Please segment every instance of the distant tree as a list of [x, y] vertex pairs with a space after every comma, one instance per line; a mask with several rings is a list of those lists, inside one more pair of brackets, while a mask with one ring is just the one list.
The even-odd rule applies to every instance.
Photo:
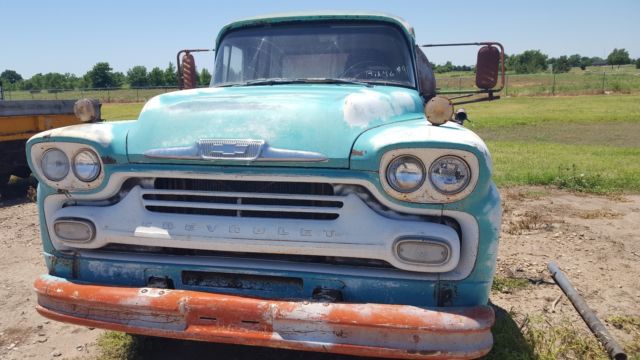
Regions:
[[147, 86], [149, 82], [146, 66], [135, 66], [127, 71], [127, 82], [132, 88], [143, 87]]
[[44, 75], [44, 88], [51, 89], [63, 89], [68, 88], [66, 78], [63, 74], [57, 73], [48, 73]]
[[164, 74], [164, 80], [166, 85], [169, 86], [176, 86], [178, 85], [177, 78], [177, 73], [176, 67], [171, 63], [173, 62], [169, 62], [168, 67], [165, 69]]
[[113, 82], [115, 87], [122, 87], [126, 82], [126, 76], [124, 73], [120, 72], [115, 72], [111, 75], [113, 75]]
[[570, 64], [569, 60], [567, 56], [560, 56], [559, 58], [555, 59], [554, 63], [552, 64], [552, 68], [554, 73], [564, 73], [569, 72], [572, 66]]
[[621, 66], [619, 65], [630, 64], [631, 62], [631, 58], [630, 60], [629, 54], [627, 50], [623, 48], [619, 49], [616, 48], [608, 55], [607, 60], [608, 64], [612, 66], [616, 65]]
[[35, 74], [30, 78], [26, 80], [24, 85], [25, 89], [30, 90], [45, 89], [46, 87], [45, 77], [42, 73], [38, 73], [36, 74]]
[[165, 79], [163, 70], [162, 70], [158, 67], [154, 67], [149, 73], [148, 77], [149, 81], [149, 85], [154, 86], [164, 86], [165, 84]]
[[0, 74], [0, 79], [3, 83], [8, 84], [14, 84], [23, 80], [22, 76], [16, 72], [17, 71], [7, 69]]
[[117, 79], [110, 66], [108, 62], [99, 62], [94, 65], [94, 67], [86, 73], [84, 77], [86, 83], [90, 84], [91, 87], [96, 88], [106, 88], [118, 86]]
[[547, 66], [547, 62], [548, 56], [544, 54], [539, 50], [527, 50], [521, 54], [515, 55], [510, 56], [507, 64], [509, 69], [521, 74], [524, 73], [533, 73], [540, 72], [546, 70]]
[[636, 69], [640, 69], [640, 58], [636, 59], [635, 63]]
[[199, 74], [198, 78], [199, 85], [209, 85], [211, 81], [212, 76], [210, 72], [205, 68], [203, 68], [201, 72]]
[[592, 57], [591, 60], [592, 66], [598, 66], [607, 65], [607, 60], [601, 58], [596, 56], [597, 57]]
[[445, 64], [441, 65], [437, 65], [434, 70], [435, 70], [436, 73], [444, 73], [453, 71], [453, 66], [451, 62], [452, 61], [447, 61]]
[[592, 66], [593, 64], [593, 62], [591, 58], [584, 56], [586, 57], [582, 57], [580, 61], [580, 65], [579, 65], [582, 70], [586, 70], [587, 65], [588, 66]]
[[572, 55], [567, 58], [568, 64], [571, 67], [577, 67], [581, 66], [581, 61], [582, 57], [578, 54], [573, 54], [575, 55]]

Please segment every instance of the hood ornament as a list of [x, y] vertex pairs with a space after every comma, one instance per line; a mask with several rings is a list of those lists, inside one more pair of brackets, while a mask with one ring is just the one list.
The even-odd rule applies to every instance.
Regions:
[[179, 147], [174, 147], [151, 149], [144, 153], [145, 157], [164, 159], [201, 160], [225, 160], [255, 162], [318, 162], [327, 161], [328, 159], [325, 155], [320, 153], [297, 150], [282, 149], [271, 147], [263, 140], [239, 139], [200, 139], [193, 146]]

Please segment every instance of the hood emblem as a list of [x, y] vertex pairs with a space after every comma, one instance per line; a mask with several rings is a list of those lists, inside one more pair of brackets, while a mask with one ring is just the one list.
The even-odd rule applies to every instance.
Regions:
[[152, 158], [194, 160], [221, 160], [244, 161], [299, 162], [320, 162], [329, 160], [326, 156], [320, 153], [296, 150], [280, 149], [271, 147], [263, 140], [239, 139], [200, 139], [193, 146], [179, 147], [174, 147], [151, 149], [145, 152], [144, 156]]

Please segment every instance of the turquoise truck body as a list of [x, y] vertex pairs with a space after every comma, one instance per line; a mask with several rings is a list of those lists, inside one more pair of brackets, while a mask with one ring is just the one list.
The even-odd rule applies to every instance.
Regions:
[[[501, 216], [500, 197], [492, 178], [492, 161], [486, 146], [473, 132], [453, 122], [434, 127], [423, 114], [425, 100], [418, 89], [399, 86], [320, 83], [201, 88], [168, 93], [149, 100], [136, 120], [80, 125], [46, 131], [28, 140], [27, 158], [40, 183], [38, 189], [39, 219], [48, 274], [36, 281], [41, 314], [58, 320], [151, 335], [362, 355], [415, 358], [471, 358], [487, 353], [492, 345], [490, 329], [494, 314], [487, 305], [495, 267]], [[198, 181], [327, 183], [367, 190], [342, 193], [347, 197], [359, 193], [356, 202], [378, 217], [402, 233], [426, 223], [455, 229], [460, 245], [460, 261], [451, 271], [439, 272], [409, 270], [378, 262], [349, 262], [359, 250], [366, 254], [366, 243], [359, 243], [357, 249], [345, 249], [346, 263], [331, 254], [331, 262], [319, 245], [307, 247], [300, 238], [286, 240], [286, 236], [324, 236], [345, 244], [369, 222], [345, 204], [340, 218], [352, 220], [331, 231], [316, 226], [317, 220], [273, 220], [274, 226], [215, 215], [178, 213], [163, 219], [149, 207], [130, 212], [130, 208], [157, 201], [162, 192], [144, 186], [160, 179], [183, 179], [187, 183]], [[75, 299], [53, 300], [55, 291], [73, 286], [81, 295], [106, 289], [134, 289], [138, 297], [127, 301], [142, 307], [140, 291], [160, 287], [173, 294], [198, 294], [233, 297], [233, 301], [275, 301], [269, 306], [302, 306], [307, 320], [324, 330], [315, 329], [306, 337], [275, 331], [279, 311], [272, 312], [260, 334], [247, 321], [231, 326], [246, 337], [234, 340], [220, 336], [222, 329], [213, 325], [195, 335], [188, 320], [176, 328], [144, 322], [150, 317], [166, 314], [166, 309], [147, 307], [136, 325], [116, 317], [75, 312], [60, 304], [72, 303]], [[383, 164], [386, 152], [407, 150], [463, 153], [474, 159], [474, 184], [464, 197], [430, 201], [399, 197], [386, 189]], [[148, 156], [158, 149], [189, 149], [203, 139], [259, 139], [272, 148], [323, 154], [323, 161], [272, 160], [263, 162], [233, 159], [236, 143], [227, 159]], [[81, 187], [76, 180], [51, 181], [41, 172], [41, 154], [58, 145], [72, 157], [74, 152], [89, 148], [98, 155], [101, 169], [99, 178]], [[342, 322], [310, 307], [317, 302], [362, 314], [368, 304], [391, 307], [389, 312], [426, 311], [425, 324], [415, 327], [411, 336], [404, 333], [411, 319], [380, 332], [380, 323], [363, 325], [359, 332]], [[415, 44], [414, 31], [399, 18], [375, 14], [340, 13], [262, 17], [235, 22], [223, 28], [216, 42], [218, 46], [228, 31], [268, 24], [363, 20], [391, 24], [401, 29], [408, 44]], [[99, 247], [88, 242], [75, 245], [55, 235], [54, 223], [62, 218], [85, 218], [95, 222], [94, 238], [104, 242]], [[472, 324], [456, 338], [448, 337], [455, 327], [451, 322], [438, 328], [436, 317], [463, 316], [451, 320]], [[221, 225], [236, 237], [223, 248], [216, 248], [217, 235], [211, 229]], [[199, 244], [208, 228], [212, 233], [205, 249], [190, 248], [189, 241]], [[250, 236], [272, 232], [272, 237], [254, 245]], [[141, 200], [128, 198], [136, 191], [142, 191]], [[318, 291], [329, 290], [329, 297], [318, 297]], [[247, 241], [246, 253], [236, 244]], [[157, 241], [163, 251], [148, 245]], [[411, 57], [415, 57], [415, 46], [409, 46]], [[344, 329], [327, 331], [333, 324]], [[104, 244], [122, 246], [107, 250]], [[128, 200], [129, 208], [117, 207]], [[277, 246], [267, 241], [281, 240]]]

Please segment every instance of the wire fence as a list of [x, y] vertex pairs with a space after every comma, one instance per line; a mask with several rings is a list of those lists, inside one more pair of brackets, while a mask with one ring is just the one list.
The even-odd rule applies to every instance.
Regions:
[[[603, 72], [601, 73], [589, 72], [584, 74], [574, 73], [552, 74], [548, 73], [538, 74], [507, 75], [505, 79], [505, 87], [501, 94], [505, 96], [543, 96], [566, 95], [583, 95], [611, 93], [629, 93], [640, 92], [640, 73], [628, 73], [624, 74]], [[442, 90], [461, 90], [474, 88], [475, 77], [461, 76], [459, 77], [437, 77], [437, 86]]]
[[[628, 73], [609, 73], [605, 71], [600, 73], [591, 71], [592, 72], [578, 73], [550, 74], [551, 73], [514, 75], [506, 75], [505, 87], [502, 92], [502, 96], [541, 96], [595, 94], [614, 93], [633, 93], [640, 92], [640, 72]], [[5, 90], [4, 96], [5, 100], [40, 100], [63, 99], [96, 98], [104, 103], [123, 102], [144, 102], [157, 95], [164, 93], [178, 90], [178, 87], [146, 87], [144, 88], [113, 88], [65, 90], [61, 89], [29, 90]], [[436, 76], [438, 88], [443, 91], [473, 89], [475, 82], [475, 76], [463, 75], [461, 76]]]
[[178, 87], [146, 87], [144, 88], [104, 88], [74, 89], [70, 90], [64, 89], [23, 90], [5, 90], [4, 96], [5, 100], [68, 100], [84, 98], [92, 98], [99, 99], [102, 103], [123, 102], [144, 102], [157, 95], [178, 90]]

